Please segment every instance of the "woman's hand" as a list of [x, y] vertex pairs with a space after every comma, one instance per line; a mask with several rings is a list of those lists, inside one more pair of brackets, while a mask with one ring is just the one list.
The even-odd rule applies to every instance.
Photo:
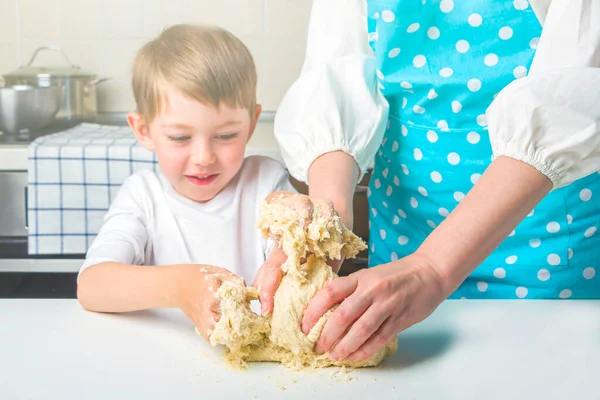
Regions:
[[447, 296], [445, 287], [435, 266], [427, 257], [415, 253], [397, 261], [369, 269], [363, 269], [348, 276], [331, 281], [318, 292], [308, 305], [302, 321], [302, 330], [306, 335], [321, 316], [335, 305], [340, 304], [327, 321], [314, 349], [320, 353], [330, 351], [331, 358], [338, 360], [360, 361], [366, 359], [381, 349], [401, 331], [428, 317]]
[[[252, 286], [260, 288], [260, 293], [261, 313], [265, 315], [272, 312], [274, 303], [274, 296], [283, 276], [281, 265], [286, 261], [287, 257], [280, 247], [278, 243], [276, 243], [275, 247], [265, 262], [259, 270]], [[266, 202], [270, 204], [278, 204], [293, 209], [300, 219], [304, 221], [304, 227], [306, 230], [312, 221], [313, 212], [315, 207], [319, 207], [323, 215], [327, 218], [333, 218], [336, 214], [332, 202], [324, 199], [310, 197], [299, 193], [284, 191], [277, 191], [267, 197]], [[337, 273], [344, 259], [340, 260], [331, 260], [327, 262], [332, 267], [333, 271]], [[278, 237], [272, 237], [273, 240], [278, 241]]]
[[220, 317], [220, 305], [216, 292], [224, 280], [233, 280], [244, 283], [243, 279], [229, 271], [225, 269], [213, 266], [203, 265], [191, 264], [178, 266], [179, 269], [177, 287], [177, 305], [187, 316], [194, 324], [203, 337], [208, 340], [214, 328], [215, 323], [219, 321]]

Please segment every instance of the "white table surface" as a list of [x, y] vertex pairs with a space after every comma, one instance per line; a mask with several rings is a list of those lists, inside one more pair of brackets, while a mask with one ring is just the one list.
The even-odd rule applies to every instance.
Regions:
[[244, 372], [229, 370], [225, 365], [220, 350], [213, 348], [194, 333], [192, 325], [179, 310], [152, 310], [127, 314], [100, 314], [84, 311], [75, 300], [0, 300], [0, 399], [272, 399], [600, 399], [600, 301], [448, 301], [442, 304], [430, 318], [400, 334], [399, 352], [376, 368], [348, 372], [349, 381], [331, 374], [337, 369], [328, 369], [311, 373], [290, 371], [274, 363], [253, 364]]

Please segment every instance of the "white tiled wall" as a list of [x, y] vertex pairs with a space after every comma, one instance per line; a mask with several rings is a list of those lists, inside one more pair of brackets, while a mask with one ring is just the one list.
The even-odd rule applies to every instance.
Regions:
[[[58, 46], [77, 64], [86, 70], [112, 79], [98, 87], [100, 111], [109, 112], [129, 111], [134, 108], [129, 79], [132, 60], [137, 50], [143, 43], [159, 34], [162, 29], [173, 24], [191, 22], [216, 24], [228, 29], [241, 38], [253, 53], [259, 74], [259, 99], [265, 110], [275, 110], [286, 90], [299, 73], [303, 59], [307, 25], [312, 1], [308, 0], [0, 0], [0, 74], [7, 73], [28, 62], [36, 48], [43, 45]], [[60, 65], [62, 61], [58, 54], [50, 52], [41, 52], [36, 61], [36, 65]]]

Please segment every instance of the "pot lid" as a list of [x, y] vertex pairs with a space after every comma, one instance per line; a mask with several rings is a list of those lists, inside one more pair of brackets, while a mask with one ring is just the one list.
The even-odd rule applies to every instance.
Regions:
[[[20, 66], [19, 69], [10, 72], [4, 75], [6, 77], [25, 77], [48, 78], [54, 77], [67, 78], [65, 77], [95, 78], [96, 74], [81, 69], [81, 67], [72, 63], [65, 53], [58, 48], [54, 47], [48, 47], [44, 46], [37, 49], [28, 63], [24, 66]], [[57, 51], [61, 53], [68, 66], [32, 66], [38, 53], [43, 50]]]

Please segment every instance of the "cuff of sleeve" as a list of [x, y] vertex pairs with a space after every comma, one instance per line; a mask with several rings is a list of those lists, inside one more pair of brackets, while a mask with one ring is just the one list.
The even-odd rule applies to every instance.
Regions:
[[357, 183], [361, 181], [365, 174], [367, 168], [363, 168], [354, 154], [352, 154], [348, 148], [344, 146], [332, 146], [324, 148], [312, 153], [307, 156], [308, 166], [303, 176], [301, 177], [303, 182], [308, 185], [308, 171], [314, 162], [320, 157], [326, 154], [339, 151], [343, 152], [351, 156], [355, 161], [357, 165], [359, 170]]
[[493, 152], [494, 157], [505, 156], [520, 161], [529, 165], [550, 179], [555, 189], [563, 186], [562, 180], [562, 175], [554, 168], [538, 158], [535, 154], [526, 154], [511, 147], [510, 144], [506, 144], [501, 148], [495, 148]]

